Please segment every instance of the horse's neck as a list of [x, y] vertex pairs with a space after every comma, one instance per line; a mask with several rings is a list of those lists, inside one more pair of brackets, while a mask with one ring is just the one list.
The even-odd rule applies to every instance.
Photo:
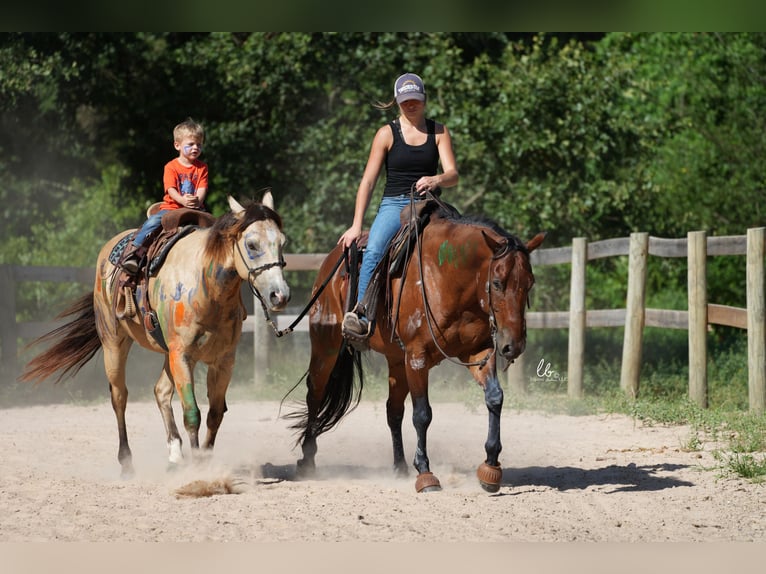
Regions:
[[205, 247], [210, 229], [198, 229], [177, 242], [171, 251], [165, 265], [171, 264], [178, 269], [197, 270], [208, 283], [207, 288], [224, 291], [238, 289], [241, 283], [241, 279], [237, 274], [235, 268], [233, 254], [228, 252], [224, 259], [212, 260], [210, 256], [206, 255]]
[[435, 219], [424, 228], [424, 239], [423, 249], [424, 257], [434, 257], [438, 266], [445, 269], [448, 273], [456, 268], [469, 268], [475, 270], [491, 258], [492, 253], [484, 238], [480, 227], [473, 224], [439, 219]]

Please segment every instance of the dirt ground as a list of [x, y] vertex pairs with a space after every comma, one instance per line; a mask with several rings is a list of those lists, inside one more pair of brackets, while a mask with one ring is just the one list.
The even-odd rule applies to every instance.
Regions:
[[[689, 428], [644, 426], [628, 417], [611, 415], [577, 417], [506, 411], [503, 418], [503, 484], [498, 494], [485, 494], [475, 479], [475, 467], [482, 461], [487, 415], [481, 410], [454, 403], [436, 403], [428, 441], [432, 469], [442, 482], [442, 493], [416, 494], [414, 471], [408, 479], [394, 479], [391, 470], [391, 451], [383, 404], [363, 401], [337, 429], [320, 438], [316, 478], [296, 481], [294, 435], [277, 402], [231, 402], [212, 456], [193, 460], [185, 443], [186, 465], [168, 472], [162, 421], [153, 402], [133, 402], [128, 405], [128, 428], [137, 475], [126, 481], [118, 476], [116, 423], [109, 403], [81, 406], [58, 405], [0, 409], [0, 453], [0, 542], [157, 542], [180, 541], [303, 542], [489, 542], [566, 541], [643, 542], [766, 541], [766, 486], [720, 475], [709, 444], [702, 451], [686, 452]], [[232, 485], [237, 493], [180, 499], [177, 492], [197, 480]], [[405, 446], [410, 460], [414, 452], [414, 430], [405, 423]]]

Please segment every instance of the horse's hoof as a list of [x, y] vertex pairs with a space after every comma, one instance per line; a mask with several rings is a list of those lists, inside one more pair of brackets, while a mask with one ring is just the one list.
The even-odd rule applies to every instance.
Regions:
[[130, 465], [123, 465], [121, 470], [121, 474], [120, 476], [122, 480], [129, 480], [133, 478], [135, 474], [134, 468], [131, 463]]
[[394, 474], [396, 478], [406, 478], [409, 476], [409, 472], [407, 468], [394, 467]]
[[314, 477], [316, 473], [316, 469], [314, 461], [308, 461], [304, 459], [299, 459], [296, 464], [296, 478], [301, 479], [308, 479]]
[[396, 478], [407, 478], [409, 475], [409, 467], [406, 462], [395, 462], [392, 468], [394, 474]]
[[481, 486], [484, 490], [490, 493], [495, 493], [499, 491], [502, 475], [502, 469], [499, 465], [495, 466], [492, 466], [484, 462], [477, 468], [477, 476]]
[[417, 493], [432, 492], [437, 492], [442, 490], [439, 480], [434, 476], [432, 472], [419, 473], [416, 480], [415, 486]]

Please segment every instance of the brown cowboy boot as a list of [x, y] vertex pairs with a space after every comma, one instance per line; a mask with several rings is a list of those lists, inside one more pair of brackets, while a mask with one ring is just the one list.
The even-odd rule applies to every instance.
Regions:
[[371, 323], [366, 316], [364, 306], [358, 303], [353, 310], [347, 312], [344, 316], [342, 324], [342, 332], [345, 337], [359, 340], [363, 340], [369, 337], [371, 332]]
[[147, 248], [143, 246], [137, 247], [130, 243], [130, 247], [120, 263], [120, 267], [129, 275], [134, 276], [138, 273], [141, 262], [147, 251]]

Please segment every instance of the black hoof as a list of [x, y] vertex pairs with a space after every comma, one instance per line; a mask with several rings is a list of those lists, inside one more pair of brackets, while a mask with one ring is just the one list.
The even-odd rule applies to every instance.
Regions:
[[442, 492], [442, 487], [437, 485], [438, 486], [433, 486], [425, 487], [418, 492], [420, 493]]
[[500, 489], [500, 485], [498, 484], [491, 484], [483, 482], [480, 481], [480, 484], [483, 490], [489, 493], [497, 493]]
[[297, 461], [296, 466], [296, 478], [301, 479], [306, 479], [314, 477], [316, 473], [316, 469], [314, 461], [307, 461], [302, 459]]

